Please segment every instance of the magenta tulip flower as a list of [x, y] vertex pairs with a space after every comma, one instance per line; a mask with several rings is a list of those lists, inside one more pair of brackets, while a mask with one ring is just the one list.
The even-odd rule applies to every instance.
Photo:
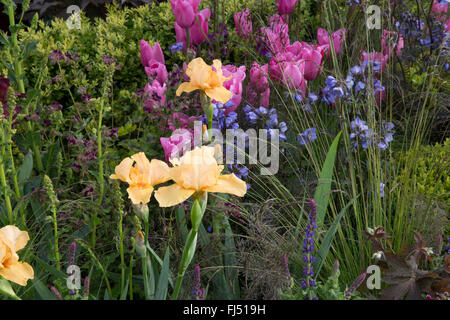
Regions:
[[162, 64], [166, 64], [165, 63], [164, 55], [160, 46], [158, 42], [154, 43], [153, 47], [150, 46], [145, 40], [141, 40], [140, 42], [140, 46], [141, 62], [144, 67], [148, 67], [149, 65], [149, 61], [153, 59], [157, 61]]
[[226, 89], [232, 92], [233, 94], [230, 100], [233, 104], [232, 106], [226, 109], [224, 113], [227, 114], [237, 109], [241, 102], [242, 98], [243, 86], [243, 82], [246, 77], [246, 67], [242, 66], [238, 68], [233, 65], [226, 65], [222, 67], [223, 76], [227, 77], [231, 76], [232, 78], [229, 80], [224, 82], [223, 85]]
[[144, 89], [144, 91], [148, 97], [144, 102], [149, 108], [158, 107], [164, 106], [166, 102], [166, 96], [165, 91], [166, 93], [167, 85], [164, 83], [162, 86], [159, 81], [155, 79], [152, 83], [153, 84], [147, 83]]
[[445, 28], [446, 32], [450, 32], [450, 19], [448, 19], [445, 24]]
[[294, 11], [296, 4], [298, 0], [277, 0], [278, 6], [277, 8], [279, 13], [282, 15], [288, 14], [288, 15], [292, 13]]
[[243, 10], [243, 11], [235, 13], [234, 16], [235, 25], [237, 34], [245, 38], [248, 38], [252, 32], [252, 24], [250, 16], [250, 12], [248, 8], [247, 8]]
[[[208, 33], [208, 22], [210, 18], [211, 13], [210, 9], [206, 8], [199, 12], [196, 17], [196, 21], [190, 29], [191, 42], [191, 46], [196, 45], [203, 43], [206, 39], [205, 35], [209, 34]], [[183, 42], [183, 49], [185, 52], [187, 46], [186, 41], [186, 32], [184, 28], [183, 28], [175, 22], [174, 24], [175, 28], [176, 36], [176, 42]], [[199, 23], [201, 28], [199, 28]]]
[[202, 43], [205, 41], [206, 37], [204, 37], [208, 35], [208, 22], [210, 18], [211, 14], [210, 8], [206, 8], [197, 13], [196, 20], [193, 26], [190, 30], [191, 34], [191, 42], [193, 45], [197, 45]]
[[438, 20], [443, 21], [446, 17], [446, 15], [448, 7], [448, 3], [441, 5], [439, 1], [438, 0], [434, 0], [433, 3], [432, 8], [432, 12], [437, 16]]
[[[331, 59], [330, 48], [331, 47], [330, 42], [329, 33], [325, 29], [319, 28], [318, 31], [318, 39], [319, 47], [320, 49], [329, 60]], [[334, 51], [337, 56], [340, 52], [342, 47], [346, 31], [346, 30], [347, 29], [343, 28], [338, 30], [331, 35], [331, 38], [333, 42]]]
[[192, 140], [192, 135], [190, 131], [186, 129], [176, 129], [169, 138], [161, 137], [160, 140], [162, 146], [165, 153], [165, 159], [169, 164], [169, 159], [181, 157], [185, 152], [191, 150]]
[[301, 63], [304, 64], [304, 78], [309, 81], [314, 80], [321, 72], [323, 56], [323, 52], [316, 46], [312, 46], [305, 42], [300, 43], [296, 41], [294, 44], [287, 48], [287, 50], [296, 56], [296, 60], [301, 60]]
[[148, 63], [148, 67], [145, 67], [145, 71], [148, 77], [151, 78], [155, 79], [159, 81], [161, 85], [167, 80], [168, 74], [166, 67], [164, 64], [162, 64], [154, 59], [151, 59]]
[[185, 29], [187, 28], [191, 28], [195, 22], [195, 20], [200, 2], [200, 0], [170, 0], [172, 8], [175, 18], [177, 24], [181, 27]]
[[273, 54], [279, 53], [280, 52], [284, 52], [286, 48], [290, 45], [290, 41], [288, 31], [288, 24], [284, 22], [284, 20], [281, 16], [277, 15], [273, 15], [270, 19], [268, 27], [261, 28], [261, 32], [263, 35], [262, 39]]
[[290, 52], [282, 52], [273, 57], [269, 63], [269, 67], [270, 75], [272, 79], [278, 81], [283, 82], [286, 87], [290, 89], [294, 89], [301, 90], [304, 97], [306, 90], [306, 85], [307, 81], [304, 77], [305, 69], [305, 63], [293, 54]]
[[246, 89], [248, 102], [253, 105], [257, 105], [257, 101], [258, 97], [260, 98], [258, 106], [269, 107], [270, 90], [268, 78], [268, 64], [261, 66], [258, 63], [254, 62], [250, 71], [250, 79], [249, 83]]

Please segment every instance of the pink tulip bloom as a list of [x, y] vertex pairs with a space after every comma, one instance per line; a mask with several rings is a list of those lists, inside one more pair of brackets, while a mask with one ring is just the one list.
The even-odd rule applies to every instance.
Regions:
[[272, 79], [278, 81], [283, 82], [286, 87], [290, 89], [294, 89], [301, 90], [303, 95], [305, 95], [306, 89], [306, 85], [307, 81], [304, 77], [305, 69], [305, 63], [300, 59], [293, 54], [289, 52], [284, 52], [278, 54], [271, 59], [269, 66], [270, 75]]
[[450, 19], [448, 19], [445, 24], [445, 28], [446, 32], [450, 32]]
[[195, 18], [197, 13], [200, 2], [200, 0], [170, 0], [172, 8], [175, 18], [177, 24], [181, 27], [185, 29], [187, 28], [191, 28], [195, 22]]
[[156, 78], [155, 80], [153, 80], [152, 84], [148, 83], [146, 85], [144, 88], [144, 92], [147, 93], [148, 99], [144, 102], [150, 107], [157, 106], [161, 106], [165, 105], [166, 101], [166, 97], [165, 93], [167, 89], [167, 87], [166, 83], [161, 84]]
[[389, 57], [393, 54], [394, 46], [396, 49], [395, 54], [397, 55], [401, 55], [401, 51], [404, 46], [404, 42], [403, 37], [396, 32], [392, 31], [392, 32], [385, 30], [383, 30], [383, 33], [381, 38], [382, 48], [382, 52], [384, 55], [388, 55]]
[[168, 120], [168, 128], [173, 131], [177, 129], [178, 128], [182, 129], [186, 129], [190, 127], [191, 124], [198, 120], [197, 117], [193, 116], [190, 117], [185, 114], [181, 112], [175, 112], [170, 115], [170, 116]]
[[165, 64], [163, 64], [154, 59], [152, 59], [148, 61], [148, 65], [149, 66], [145, 67], [145, 71], [148, 77], [151, 78], [155, 79], [159, 81], [161, 85], [164, 84], [167, 79], [168, 75], [168, 73]]
[[191, 150], [192, 142], [192, 135], [190, 131], [186, 129], [178, 129], [173, 132], [171, 136], [167, 138], [163, 137], [160, 138], [160, 141], [165, 153], [165, 159], [169, 164], [169, 159], [181, 157], [185, 152]]
[[246, 89], [247, 93], [247, 98], [250, 104], [255, 105], [257, 104], [258, 95], [260, 97], [259, 106], [267, 107], [269, 106], [270, 90], [268, 78], [268, 64], [261, 66], [258, 63], [254, 62], [250, 71], [250, 80], [248, 85]]
[[[318, 41], [320, 49], [329, 60], [331, 59], [330, 48], [331, 47], [330, 42], [329, 33], [325, 29], [319, 28], [318, 31]], [[331, 38], [333, 42], [334, 51], [336, 55], [339, 55], [340, 51], [341, 51], [344, 40], [346, 30], [347, 29], [343, 28], [338, 30], [331, 35]]]
[[296, 60], [301, 60], [304, 65], [304, 78], [309, 81], [314, 80], [321, 72], [323, 56], [323, 52], [316, 46], [312, 46], [305, 42], [300, 43], [298, 41], [293, 44], [287, 48], [287, 51], [290, 52], [296, 56]]
[[286, 47], [288, 47], [290, 43], [288, 31], [288, 24], [284, 22], [284, 20], [281, 16], [277, 15], [273, 15], [270, 19], [268, 27], [261, 28], [261, 33], [263, 34], [262, 39], [271, 52], [274, 54], [285, 51]]
[[[190, 29], [191, 35], [191, 43], [194, 45], [200, 44], [204, 42], [208, 33], [208, 22], [210, 18], [211, 14], [211, 12], [209, 8], [207, 8], [202, 10], [197, 14], [196, 19], [194, 26]], [[200, 23], [200, 28], [199, 26]]]
[[294, 11], [296, 4], [298, 0], [277, 0], [278, 6], [277, 8], [279, 13], [282, 15], [286, 14], [290, 14]]
[[[189, 30], [191, 39], [191, 46], [203, 43], [206, 39], [204, 35], [208, 35], [208, 23], [211, 13], [208, 8], [201, 11], [197, 14], [195, 22]], [[176, 36], [176, 42], [183, 42], [183, 50], [186, 50], [186, 29], [183, 28], [175, 22], [174, 24], [175, 28]], [[202, 29], [199, 28], [199, 22], [201, 27]], [[198, 22], [196, 21], [198, 17]]]
[[230, 80], [224, 82], [223, 85], [226, 89], [232, 92], [233, 94], [230, 100], [233, 102], [233, 106], [226, 109], [224, 113], [227, 114], [235, 110], [240, 105], [242, 98], [243, 82], [246, 77], [246, 67], [242, 66], [238, 68], [233, 65], [226, 65], [222, 67], [223, 76], [227, 77], [232, 76]]
[[447, 10], [448, 8], [448, 4], [443, 5], [442, 6], [438, 0], [434, 0], [433, 3], [432, 8], [432, 12], [437, 15], [438, 20], [443, 21], [446, 17]]
[[153, 47], [150, 46], [145, 40], [141, 40], [140, 43], [141, 62], [144, 67], [148, 67], [149, 65], [149, 61], [153, 59], [157, 61], [162, 64], [166, 64], [165, 63], [164, 55], [160, 46], [158, 42], [154, 43]]
[[245, 38], [248, 38], [252, 32], [252, 22], [250, 16], [250, 12], [248, 8], [247, 8], [243, 10], [243, 11], [235, 13], [234, 16], [235, 25], [237, 34]]

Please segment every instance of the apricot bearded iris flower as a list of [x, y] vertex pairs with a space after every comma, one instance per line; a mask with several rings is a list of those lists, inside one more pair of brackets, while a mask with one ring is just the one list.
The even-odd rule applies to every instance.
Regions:
[[174, 167], [169, 169], [170, 178], [175, 181], [175, 184], [165, 187], [160, 187], [155, 193], [155, 197], [161, 207], [169, 207], [183, 202], [195, 193], [202, 192], [213, 192], [233, 194], [241, 197], [245, 195], [247, 188], [246, 183], [233, 174], [221, 175], [224, 166], [218, 164], [214, 156], [215, 148], [211, 147], [203, 146], [188, 152], [179, 159], [170, 159]]
[[168, 173], [169, 167], [162, 161], [154, 159], [149, 161], [143, 152], [141, 152], [124, 159], [121, 162], [115, 169], [115, 173], [110, 176], [111, 179], [118, 179], [129, 184], [129, 186], [127, 190], [129, 197], [134, 204], [145, 204], [149, 202], [155, 185], [168, 181], [170, 178]]
[[16, 252], [24, 248], [29, 240], [29, 236], [26, 231], [22, 231], [15, 226], [9, 225], [0, 229], [0, 275], [6, 279], [22, 286], [26, 285], [28, 280], [34, 278], [34, 269], [27, 263], [19, 262], [19, 257]]
[[214, 60], [212, 66], [207, 65], [202, 58], [196, 58], [190, 62], [186, 71], [187, 76], [190, 78], [190, 82], [185, 82], [180, 85], [176, 92], [177, 96], [180, 96], [182, 92], [191, 92], [195, 90], [202, 90], [207, 96], [224, 104], [229, 101], [233, 94], [223, 86], [223, 83], [231, 79], [231, 77], [224, 77], [222, 71], [222, 65], [220, 60]]

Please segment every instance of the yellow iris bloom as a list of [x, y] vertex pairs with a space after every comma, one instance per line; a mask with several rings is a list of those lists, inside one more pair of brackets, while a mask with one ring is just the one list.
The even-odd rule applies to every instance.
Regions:
[[26, 285], [28, 280], [34, 278], [34, 269], [27, 263], [19, 262], [19, 257], [16, 252], [24, 248], [29, 240], [29, 236], [26, 231], [22, 231], [15, 226], [9, 225], [0, 229], [0, 275], [6, 279], [22, 286]]
[[160, 187], [155, 193], [155, 197], [161, 207], [168, 207], [176, 205], [183, 202], [195, 193], [200, 192], [210, 192], [227, 193], [242, 197], [246, 194], [247, 188], [246, 183], [233, 174], [221, 175], [224, 166], [218, 164], [214, 156], [215, 148], [212, 147], [202, 146], [186, 153], [179, 159], [170, 159], [174, 167], [169, 169], [169, 175], [175, 184], [165, 187]]
[[222, 69], [222, 65], [220, 60], [214, 60], [213, 63], [214, 71], [212, 67], [206, 64], [202, 58], [196, 58], [189, 63], [186, 73], [190, 77], [190, 82], [185, 82], [180, 85], [175, 94], [179, 96], [184, 92], [188, 93], [197, 90], [201, 90], [209, 97], [223, 103], [228, 102], [232, 96], [232, 93], [223, 86], [223, 82], [230, 80], [231, 76], [227, 78], [223, 76]]
[[115, 169], [115, 173], [110, 176], [111, 179], [118, 179], [129, 184], [129, 186], [127, 190], [129, 197], [134, 204], [145, 204], [149, 202], [155, 185], [165, 182], [170, 180], [168, 165], [164, 162], [159, 160], [153, 159], [149, 161], [143, 152], [141, 152], [124, 159], [121, 162]]

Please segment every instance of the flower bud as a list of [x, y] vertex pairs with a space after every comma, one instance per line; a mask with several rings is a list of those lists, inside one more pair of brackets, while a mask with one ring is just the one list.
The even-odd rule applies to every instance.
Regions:
[[199, 227], [201, 223], [203, 215], [203, 212], [198, 201], [199, 200], [195, 200], [192, 206], [191, 213], [191, 221], [193, 230], [198, 230]]
[[135, 247], [136, 251], [141, 257], [145, 257], [146, 253], [145, 243], [145, 239], [143, 234], [142, 231], [139, 230], [135, 238]]
[[147, 204], [135, 204], [134, 207], [136, 215], [140, 218], [145, 222], [149, 222], [148, 221], [149, 210]]

